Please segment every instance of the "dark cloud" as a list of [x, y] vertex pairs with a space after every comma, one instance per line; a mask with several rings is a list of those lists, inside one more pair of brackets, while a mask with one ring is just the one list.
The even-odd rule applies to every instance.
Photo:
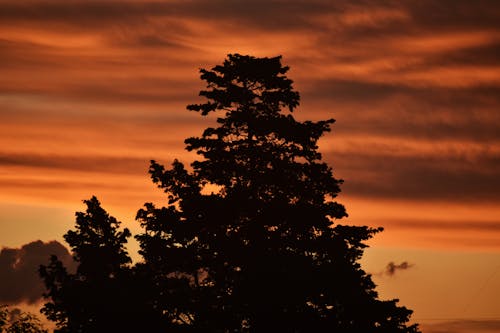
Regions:
[[[166, 2], [152, 1], [46, 1], [2, 2], [0, 16], [3, 22], [22, 21], [38, 22], [59, 21], [67, 24], [88, 23], [90, 29], [123, 23], [132, 23], [143, 24], [148, 22], [148, 17], [179, 17], [217, 21], [238, 22], [243, 26], [247, 26], [257, 30], [268, 29], [281, 29], [286, 30], [295, 29], [318, 28], [320, 24], [316, 22], [316, 17], [327, 14], [334, 14], [340, 18], [334, 18], [336, 25], [342, 25], [353, 30], [354, 34], [349, 37], [360, 36], [368, 36], [377, 29], [385, 33], [400, 33], [413, 27], [432, 28], [447, 26], [453, 27], [467, 25], [476, 26], [494, 26], [499, 15], [494, 1], [481, 1], [471, 9], [467, 0], [435, 2], [427, 1], [423, 4], [419, 1], [408, 1], [404, 3], [397, 1], [346, 1], [309, 0], [281, 1], [257, 0], [250, 2], [242, 0], [227, 1], [223, 0], [199, 0], [195, 1], [170, 1]], [[391, 15], [372, 18], [368, 15], [377, 16], [377, 9], [388, 12], [396, 10], [403, 12], [408, 16], [407, 25], [402, 27], [400, 20], [390, 20]], [[345, 13], [353, 17], [353, 22], [343, 19]], [[396, 30], [397, 23], [401, 29]], [[375, 18], [377, 24], [373, 24]]]
[[251, 29], [260, 30], [276, 29], [289, 31], [295, 29], [313, 28], [317, 26], [310, 19], [311, 17], [334, 9], [332, 5], [325, 1], [277, 1], [259, 0], [250, 2], [243, 0], [230, 1], [220, 0], [201, 0], [203, 1], [187, 2], [178, 7], [179, 11], [188, 17], [213, 20], [219, 22], [222, 20], [230, 21], [241, 27], [251, 27]]
[[[198, 88], [192, 81], [169, 79], [166, 77], [161, 79], [155, 78], [134, 77], [127, 80], [110, 79], [107, 83], [71, 84], [65, 88], [57, 89], [54, 94], [63, 94], [71, 98], [82, 100], [86, 102], [100, 101], [118, 103], [131, 104], [135, 103], [142, 104], [162, 104], [166, 105], [180, 102], [187, 103], [190, 97], [195, 96]], [[184, 90], [179, 90], [174, 87], [184, 87]], [[164, 70], [168, 73], [168, 67]]]
[[[165, 37], [152, 34], [143, 34], [136, 37], [135, 40], [131, 43], [131, 46], [139, 46], [157, 48], [162, 48], [183, 49], [187, 47], [181, 43], [177, 43]], [[195, 49], [190, 49], [193, 51]]]
[[41, 241], [35, 241], [18, 248], [3, 248], [0, 252], [0, 303], [13, 304], [22, 302], [33, 303], [37, 302], [41, 298], [44, 291], [44, 287], [38, 273], [39, 266], [43, 264], [48, 264], [51, 255], [56, 255], [70, 270], [74, 270], [74, 263], [72, 258], [68, 251], [63, 245], [56, 241], [52, 241], [45, 243]]
[[[16, 73], [30, 69], [34, 71], [42, 71], [40, 76], [30, 78], [23, 76], [12, 79], [0, 78], [0, 89], [3, 94], [21, 94], [42, 95], [46, 97], [71, 99], [80, 103], [90, 103], [99, 102], [120, 104], [163, 105], [178, 103], [187, 104], [201, 87], [196, 80], [198, 75], [195, 65], [190, 66], [190, 71], [181, 76], [176, 73], [172, 73], [172, 69], [177, 70], [185, 65], [180, 63], [155, 63], [151, 59], [145, 63], [140, 63], [136, 58], [133, 62], [130, 58], [110, 62], [100, 59], [92, 65], [88, 65], [88, 60], [48, 55], [41, 52], [35, 47], [24, 48], [31, 54], [32, 58], [21, 55], [22, 51], [0, 54], [0, 68], [5, 68], [6, 72]], [[139, 72], [144, 66], [157, 67], [159, 75], [145, 75]], [[131, 75], [125, 79], [115, 73], [110, 76], [109, 71], [115, 68], [119, 73], [125, 67]], [[52, 70], [51, 75], [46, 74]]]
[[46, 56], [51, 54], [48, 49], [32, 43], [9, 40], [4, 38], [0, 38], [0, 67], [5, 68], [20, 67], [25, 68], [38, 69], [39, 66], [56, 65], [57, 59], [52, 59]]
[[482, 106], [496, 106], [500, 101], [500, 86], [487, 86], [460, 88], [410, 86], [398, 83], [365, 81], [362, 79], [357, 80], [351, 79], [330, 78], [326, 79], [316, 79], [308, 80], [307, 84], [301, 83], [304, 87], [301, 90], [304, 99], [308, 99], [312, 101], [324, 101], [328, 100], [342, 102], [368, 102], [370, 106], [371, 103], [383, 101], [395, 96], [405, 96], [414, 97], [415, 107], [419, 106], [418, 101], [427, 103], [436, 107], [451, 106], [463, 111], [467, 108]]
[[[401, 156], [383, 153], [389, 147], [377, 146], [372, 146], [368, 145], [357, 153], [333, 153], [326, 157], [336, 168], [337, 176], [346, 180], [342, 188], [345, 193], [352, 196], [414, 200], [464, 202], [496, 202], [500, 196], [500, 156], [496, 153], [488, 153], [488, 148], [480, 156], [467, 156], [467, 152], [448, 155], [437, 152], [431, 155], [414, 152], [410, 152]], [[379, 152], [374, 155], [373, 151]]]
[[[425, 66], [442, 67], [462, 65], [482, 67], [491, 66], [498, 66], [500, 63], [500, 44], [498, 40], [493, 40], [485, 45], [480, 45], [473, 47], [466, 47], [453, 50], [453, 52], [446, 52], [441, 54], [428, 56], [424, 64], [419, 66], [421, 68]], [[498, 19], [500, 20], [500, 14]]]
[[349, 7], [352, 12], [368, 12], [383, 9], [390, 9], [399, 10], [407, 15], [407, 20], [381, 20], [380, 24], [373, 26], [354, 25], [344, 32], [344, 37], [351, 39], [369, 39], [378, 36], [385, 37], [389, 36], [412, 37], [417, 37], [422, 34], [430, 33], [435, 35], [445, 32], [460, 32], [478, 30], [499, 30], [498, 21], [500, 17], [500, 8], [496, 0], [476, 0], [472, 6], [469, 0], [448, 0], [440, 1], [426, 0], [422, 1], [418, 0], [405, 1], [389, 0], [387, 1], [353, 1]]
[[241, 0], [228, 2], [223, 0], [209, 1], [172, 1], [168, 2], [148, 1], [141, 2], [137, 1], [65, 1], [14, 3], [3, 3], [0, 7], [0, 19], [5, 22], [23, 20], [32, 22], [49, 21], [59, 21], [72, 24], [77, 23], [84, 23], [101, 26], [121, 23], [147, 23], [146, 17], [182, 17], [221, 21], [226, 20], [252, 24], [255, 29], [270, 28], [279, 28], [288, 29], [299, 26], [310, 25], [304, 17], [330, 10], [333, 6], [327, 2], [317, 1], [306, 2], [302, 1], [289, 2], [260, 0], [250, 2]]
[[335, 78], [323, 79], [312, 80], [306, 84], [300, 83], [304, 86], [301, 91], [302, 99], [313, 101], [330, 100], [338, 102], [361, 101], [368, 101], [370, 102], [379, 101], [395, 95], [406, 94], [418, 94], [423, 89], [388, 83], [376, 82], [367, 82], [352, 80], [344, 80]]
[[405, 5], [409, 12], [411, 12], [414, 24], [428, 30], [452, 28], [458, 30], [464, 30], [472, 28], [494, 28], [498, 29], [498, 20], [500, 16], [500, 8], [497, 0], [482, 0], [474, 1], [473, 6], [469, 0], [445, 0], [441, 1], [425, 0], [414, 0], [410, 1], [406, 1]]
[[24, 20], [32, 22], [55, 21], [60, 21], [72, 24], [85, 22], [94, 24], [91, 28], [95, 28], [95, 24], [102, 25], [114, 24], [117, 21], [129, 22], [134, 18], [143, 18], [146, 14], [158, 16], [174, 14], [175, 7], [168, 3], [150, 2], [141, 3], [129, 1], [130, 2], [100, 1], [29, 1], [21, 3], [7, 3], [3, 2], [1, 5], [0, 17], [4, 22], [13, 21], [22, 21]]
[[496, 233], [500, 233], [500, 220], [493, 221], [469, 220], [460, 220], [454, 219], [450, 221], [435, 219], [410, 219], [406, 218], [390, 219], [386, 218], [382, 219], [375, 219], [377, 218], [366, 221], [372, 224], [393, 228], [399, 228], [432, 230], [464, 231], [462, 232], [475, 231], [483, 231], [494, 234]]
[[[332, 15], [326, 20], [334, 25], [333, 31], [329, 28], [324, 32], [337, 32], [341, 29], [342, 34], [334, 37], [351, 39], [360, 38], [371, 38], [374, 34], [387, 35], [417, 33], [422, 31], [455, 30], [466, 28], [488, 28], [496, 27], [500, 15], [497, 4], [494, 0], [476, 1], [472, 7], [468, 0], [426, 1], [368, 1], [364, 0], [348, 1], [309, 0], [281, 1], [257, 0], [250, 2], [242, 0], [227, 1], [223, 0], [171, 1], [166, 2], [154, 1], [43, 1], [3, 2], [0, 6], [0, 18], [2, 22], [58, 22], [71, 25], [85, 24], [90, 29], [97, 29], [105, 26], [138, 24], [142, 25], [150, 23], [148, 18], [188, 18], [216, 22], [220, 24], [231, 22], [240, 27], [255, 30], [304, 30], [324, 28], [324, 23], [316, 19], [327, 14]], [[390, 14], [401, 11], [401, 15]]]
[[141, 173], [148, 168], [150, 158], [117, 157], [81, 156], [53, 155], [8, 154], [0, 153], [0, 167], [14, 166], [19, 167], [26, 167], [43, 168], [73, 171], [98, 172], [102, 173], [125, 174], [136, 174]]
[[413, 264], [409, 264], [409, 263], [405, 261], [399, 264], [395, 264], [394, 262], [389, 262], [386, 267], [385, 271], [385, 275], [386, 274], [390, 276], [394, 276], [396, 273], [396, 271], [402, 270], [406, 270], [414, 266]]
[[322, 86], [315, 92], [306, 91], [303, 95], [304, 103], [314, 107], [323, 109], [339, 121], [333, 128], [334, 134], [353, 136], [358, 135], [365, 136], [391, 137], [397, 139], [416, 139], [439, 140], [448, 139], [462, 141], [496, 143], [500, 138], [500, 114], [497, 110], [497, 106], [500, 102], [500, 89], [467, 90], [435, 89], [414, 89], [402, 86], [339, 81]]
[[139, 189], [144, 190], [145, 185], [149, 185], [146, 178], [143, 187], [133, 183], [127, 183], [127, 181], [122, 179], [118, 182], [111, 182], [106, 178], [109, 174], [100, 177], [93, 175], [95, 177], [80, 177], [89, 179], [76, 180], [68, 179], [59, 179], [55, 180], [49, 179], [0, 179], [0, 185], [5, 191], [13, 193], [17, 191], [25, 192], [29, 196], [37, 194], [46, 197], [50, 197], [50, 194], [56, 192], [66, 198], [78, 192], [79, 198], [84, 193], [106, 190], [116, 192], [116, 194], [121, 193], [123, 196], [138, 195], [135, 191]]

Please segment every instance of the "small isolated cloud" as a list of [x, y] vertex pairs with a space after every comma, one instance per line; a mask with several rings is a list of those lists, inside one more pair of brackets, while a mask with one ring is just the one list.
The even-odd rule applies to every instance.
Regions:
[[26, 302], [31, 304], [36, 302], [41, 298], [44, 291], [43, 283], [38, 274], [38, 270], [40, 265], [49, 263], [49, 259], [51, 255], [55, 255], [63, 262], [65, 266], [72, 270], [74, 263], [69, 251], [60, 243], [56, 241], [52, 241], [45, 243], [39, 240], [24, 245], [19, 248], [1, 248], [0, 253], [0, 304], [16, 304], [22, 302]]
[[385, 273], [390, 276], [393, 276], [396, 272], [398, 270], [406, 270], [414, 266], [414, 265], [405, 261], [399, 264], [395, 264], [394, 262], [389, 262], [386, 267]]

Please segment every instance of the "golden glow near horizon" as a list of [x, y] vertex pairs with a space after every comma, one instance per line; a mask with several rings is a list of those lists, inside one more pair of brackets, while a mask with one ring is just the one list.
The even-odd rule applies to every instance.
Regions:
[[[391, 261], [408, 261], [415, 265], [395, 276], [374, 276], [385, 297], [398, 297], [415, 312], [415, 319], [430, 319], [432, 310], [439, 319], [500, 319], [500, 277], [493, 268], [500, 264], [500, 114], [499, 5], [489, 1], [420, 2], [374, 2], [360, 4], [350, 1], [192, 1], [9, 1], [0, 3], [0, 246], [16, 247], [36, 239], [58, 239], [73, 223], [73, 211], [82, 209], [81, 200], [96, 194], [108, 210], [136, 232], [140, 230], [132, 218], [145, 201], [162, 202], [162, 194], [150, 181], [147, 172], [149, 160], [155, 159], [168, 165], [176, 157], [188, 164], [197, 156], [184, 150], [183, 139], [198, 134], [215, 120], [185, 110], [185, 105], [196, 102], [203, 85], [198, 76], [198, 69], [219, 64], [228, 52], [261, 56], [283, 55], [283, 63], [291, 67], [289, 74], [302, 98], [295, 115], [299, 120], [336, 118], [332, 131], [319, 142], [324, 159], [345, 182], [338, 200], [346, 205], [350, 218], [340, 222], [385, 227], [386, 231], [376, 236], [364, 262], [374, 273]], [[466, 300], [442, 293], [444, 281], [453, 281], [445, 291], [471, 296], [470, 310], [462, 311], [458, 303]], [[494, 273], [494, 283], [484, 281]], [[474, 293], [484, 283], [484, 290]]]

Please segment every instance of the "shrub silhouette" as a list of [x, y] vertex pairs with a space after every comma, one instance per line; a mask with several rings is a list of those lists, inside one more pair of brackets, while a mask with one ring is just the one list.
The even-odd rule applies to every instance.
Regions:
[[[359, 264], [367, 240], [382, 229], [343, 225], [337, 222], [347, 215], [344, 207], [335, 201], [342, 181], [334, 178], [332, 168], [322, 161], [317, 142], [335, 120], [297, 122], [292, 113], [299, 104], [299, 95], [286, 75], [289, 68], [281, 64], [281, 57], [263, 58], [230, 53], [222, 65], [199, 70], [207, 88], [199, 93], [207, 101], [187, 106], [188, 110], [200, 112], [203, 117], [217, 112], [216, 126], [205, 129], [201, 136], [185, 139], [186, 149], [202, 156], [188, 168], [176, 160], [169, 169], [152, 160], [149, 172], [154, 183], [166, 193], [169, 202], [164, 208], [147, 203], [136, 215], [145, 232], [136, 236], [143, 261], [131, 267], [123, 246], [129, 231], [118, 232], [116, 221], [106, 215], [86, 213], [84, 220], [86, 224], [99, 223], [112, 226], [95, 238], [81, 238], [85, 233], [77, 217], [77, 231], [65, 235], [81, 268], [89, 267], [82, 276], [70, 276], [71, 283], [65, 284], [68, 275], [56, 261], [41, 271], [49, 291], [45, 314], [73, 333], [72, 322], [88, 323], [91, 312], [104, 325], [134, 316], [132, 309], [143, 309], [138, 317], [152, 323], [149, 329], [166, 332], [330, 332], [353, 333], [367, 332], [400, 333], [418, 332], [417, 325], [407, 324], [412, 311], [397, 305], [397, 300], [380, 301], [371, 278]], [[61, 299], [72, 293], [74, 281], [106, 292], [102, 294], [83, 293], [90, 298], [88, 308], [75, 314], [69, 310], [77, 305], [78, 298]], [[112, 292], [116, 283], [130, 294], [135, 290], [144, 290], [127, 299]], [[87, 259], [80, 254], [87, 245], [95, 249]], [[104, 305], [92, 305], [92, 296], [105, 301]], [[103, 243], [110, 244], [110, 252], [101, 253]], [[93, 197], [90, 208], [97, 209], [98, 200]], [[85, 332], [95, 332], [97, 328], [78, 327]], [[92, 272], [103, 278], [90, 279]], [[110, 271], [114, 275], [110, 286]]]

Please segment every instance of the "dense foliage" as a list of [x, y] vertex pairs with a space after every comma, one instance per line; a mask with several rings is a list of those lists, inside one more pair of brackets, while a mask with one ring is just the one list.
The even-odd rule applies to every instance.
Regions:
[[363, 271], [359, 263], [366, 241], [382, 229], [338, 224], [339, 220], [347, 215], [343, 206], [335, 201], [341, 184], [318, 151], [318, 141], [335, 120], [297, 122], [292, 113], [299, 104], [299, 95], [286, 75], [289, 68], [281, 65], [281, 57], [259, 58], [234, 54], [210, 70], [201, 69], [201, 78], [208, 86], [199, 95], [207, 100], [187, 107], [205, 116], [217, 112], [216, 126], [207, 128], [201, 136], [186, 139], [187, 149], [202, 156], [187, 168], [177, 159], [169, 169], [152, 160], [150, 170], [152, 181], [166, 193], [167, 205], [160, 208], [148, 202], [136, 215], [145, 232], [136, 236], [143, 261], [130, 268], [124, 247], [129, 231], [118, 232], [118, 223], [104, 212], [95, 198], [87, 202], [88, 212], [77, 215], [77, 230], [68, 232], [65, 237], [80, 265], [76, 274], [68, 274], [56, 259], [41, 271], [48, 289], [45, 313], [65, 331], [97, 332], [99, 328], [137, 316], [163, 332], [358, 332], [402, 333], [419, 332], [416, 326], [407, 324], [411, 311], [397, 304], [397, 300], [379, 300], [370, 276]]
[[78, 266], [76, 272], [68, 272], [61, 262], [53, 255], [48, 266], [40, 267], [40, 275], [44, 279], [47, 289], [45, 296], [49, 300], [41, 310], [49, 320], [56, 322], [58, 332], [138, 332], [145, 331], [149, 332], [162, 331], [161, 318], [148, 301], [152, 297], [148, 292], [148, 284], [139, 269], [130, 267], [131, 260], [125, 248], [126, 241], [131, 235], [128, 229], [119, 230], [120, 223], [102, 208], [96, 197], [84, 201], [87, 207], [86, 212], [76, 212], [76, 230], [70, 230], [63, 236], [71, 249]]

